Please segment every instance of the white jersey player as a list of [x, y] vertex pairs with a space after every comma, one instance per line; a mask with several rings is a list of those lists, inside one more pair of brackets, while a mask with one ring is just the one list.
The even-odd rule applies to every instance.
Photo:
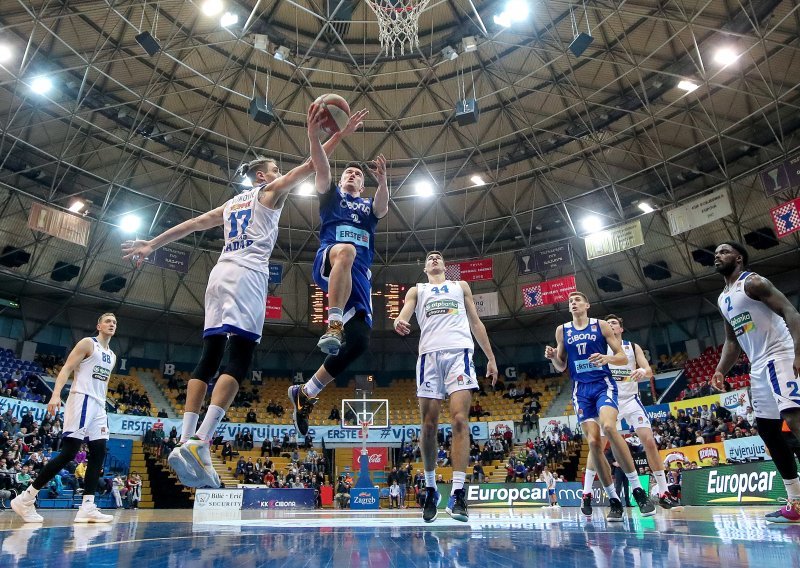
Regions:
[[[622, 348], [628, 359], [625, 365], [609, 365], [612, 376], [616, 382], [618, 394], [619, 417], [624, 419], [630, 427], [634, 428], [644, 447], [648, 462], [658, 485], [659, 504], [662, 508], [682, 511], [683, 507], [670, 495], [662, 462], [652, 430], [649, 418], [639, 396], [639, 379], [649, 378], [652, 386], [653, 373], [648, 361], [639, 345], [621, 338], [624, 331], [622, 318], [612, 313], [605, 318], [615, 336], [620, 340]], [[591, 511], [592, 486], [596, 475], [591, 458], [587, 462], [584, 484], [582, 509], [585, 514]], [[612, 354], [610, 347], [608, 353]]]
[[426, 493], [423, 504], [423, 521], [432, 523], [437, 515], [437, 507], [440, 497], [436, 482], [437, 435], [441, 402], [449, 396], [453, 436], [451, 455], [453, 474], [450, 499], [446, 510], [454, 519], [465, 522], [469, 521], [464, 486], [469, 458], [469, 430], [468, 417], [473, 391], [479, 388], [472, 358], [474, 347], [473, 334], [477, 340], [488, 360], [486, 375], [492, 377], [493, 386], [497, 379], [497, 366], [485, 328], [478, 316], [470, 288], [464, 281], [446, 281], [444, 259], [437, 250], [427, 254], [424, 272], [428, 275], [428, 282], [418, 284], [408, 290], [402, 310], [394, 323], [394, 330], [401, 335], [407, 335], [411, 332], [410, 317], [415, 313], [420, 327], [419, 356], [417, 364], [417, 391], [422, 419], [422, 429], [420, 440], [426, 486]]
[[[238, 391], [239, 385], [249, 370], [254, 352], [262, 334], [268, 286], [269, 259], [276, 241], [281, 210], [291, 189], [313, 173], [313, 166], [309, 160], [282, 176], [275, 159], [259, 158], [243, 166], [239, 172], [248, 178], [254, 187], [234, 197], [215, 209], [173, 227], [150, 240], [126, 241], [123, 245], [124, 258], [133, 260], [139, 265], [158, 248], [198, 230], [204, 230], [223, 225], [225, 242], [217, 263], [210, 275], [205, 297], [205, 318], [202, 356], [189, 381], [180, 444], [170, 454], [168, 461], [183, 484], [192, 487], [220, 487], [220, 480], [211, 463], [209, 443]], [[344, 130], [333, 135], [324, 145], [325, 152], [331, 153], [342, 137], [355, 132], [368, 112], [364, 110], [353, 114]], [[203, 423], [197, 428], [199, 413], [209, 383], [219, 373]], [[324, 110], [313, 106], [308, 117], [309, 124], [321, 124], [325, 119]], [[219, 369], [227, 345], [230, 352], [225, 369]]]
[[560, 508], [560, 507], [557, 501], [556, 488], [556, 484], [557, 480], [555, 475], [549, 470], [549, 466], [545, 465], [538, 481], [545, 483], [550, 505], [544, 508]]
[[717, 367], [712, 378], [712, 385], [720, 391], [724, 385], [724, 375], [730, 370], [744, 350], [750, 361], [750, 390], [757, 428], [786, 487], [788, 498], [787, 506], [765, 516], [769, 522], [800, 524], [800, 481], [793, 451], [781, 433], [782, 421], [786, 423], [796, 438], [800, 441], [800, 315], [792, 304], [770, 281], [753, 272], [745, 271], [749, 257], [746, 248], [738, 242], [726, 242], [717, 247], [715, 253], [715, 268], [725, 279], [725, 286], [718, 299], [718, 305], [725, 322], [726, 337]]
[[46, 464], [31, 485], [11, 502], [12, 509], [27, 523], [40, 523], [44, 518], [35, 511], [35, 500], [37, 495], [76, 455], [85, 442], [88, 449], [83, 501], [75, 517], [75, 523], [105, 523], [113, 520], [113, 516], [101, 513], [93, 503], [106, 453], [106, 445], [109, 438], [108, 422], [105, 405], [109, 379], [116, 363], [116, 356], [110, 348], [109, 343], [116, 331], [117, 321], [113, 313], [104, 313], [98, 318], [96, 326], [98, 333], [97, 337], [87, 337], [79, 341], [70, 353], [56, 380], [52, 396], [48, 404], [48, 413], [55, 417], [61, 405], [61, 393], [70, 376], [74, 374], [72, 386], [65, 405], [63, 424], [63, 439], [60, 453]]

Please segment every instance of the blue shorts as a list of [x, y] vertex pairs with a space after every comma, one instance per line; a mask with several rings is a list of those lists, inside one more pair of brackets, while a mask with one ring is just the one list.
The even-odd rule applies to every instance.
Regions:
[[[358, 255], [351, 270], [352, 284], [351, 294], [344, 307], [343, 319], [345, 323], [360, 311], [365, 312], [367, 324], [372, 328], [371, 272], [368, 266], [364, 266], [365, 262], [360, 262]], [[312, 272], [314, 281], [321, 289], [327, 293], [331, 266], [327, 254], [332, 245], [318, 249], [313, 265]]]
[[548, 495], [552, 496], [555, 495], [555, 489], [548, 489]]
[[598, 418], [601, 407], [608, 406], [618, 409], [618, 390], [616, 382], [609, 377], [603, 381], [599, 381], [587, 383], [579, 382], [574, 383], [572, 398], [574, 409], [578, 418], [579, 423], [588, 420], [593, 420]]

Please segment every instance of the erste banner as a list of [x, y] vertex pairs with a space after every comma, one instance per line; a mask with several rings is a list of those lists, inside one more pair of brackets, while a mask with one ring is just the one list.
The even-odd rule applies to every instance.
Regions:
[[570, 293], [576, 291], [576, 284], [574, 276], [567, 276], [522, 287], [523, 303], [524, 307], [528, 309], [553, 304], [560, 302], [567, 301]]
[[770, 209], [771, 216], [777, 237], [781, 238], [800, 230], [800, 197]]
[[446, 279], [455, 281], [460, 280], [467, 281], [490, 280], [493, 278], [493, 260], [490, 258], [478, 260], [461, 262], [447, 263], [445, 267], [445, 275]]
[[277, 296], [267, 296], [266, 304], [265, 319], [281, 319], [282, 315], [282, 298]]

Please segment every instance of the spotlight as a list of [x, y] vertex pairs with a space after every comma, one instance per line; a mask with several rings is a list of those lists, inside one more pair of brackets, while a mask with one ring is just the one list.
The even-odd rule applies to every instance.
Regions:
[[421, 181], [416, 183], [415, 190], [417, 195], [423, 197], [428, 197], [433, 195], [434, 191], [434, 187], [430, 182], [426, 181]]
[[10, 46], [6, 44], [0, 44], [0, 63], [6, 63], [10, 61], [13, 56], [13, 52]]
[[688, 93], [692, 92], [698, 88], [698, 85], [688, 80], [682, 80], [678, 83], [677, 87], [682, 90], [686, 91]]
[[464, 53], [472, 52], [477, 50], [477, 44], [475, 36], [467, 36], [462, 39], [462, 49]]
[[714, 55], [714, 61], [719, 64], [725, 66], [729, 65], [733, 63], [738, 59], [739, 55], [731, 48], [727, 47], [724, 47], [717, 50]]
[[81, 212], [84, 208], [86, 204], [81, 200], [76, 200], [69, 206], [68, 210], [72, 212], [77, 213]]
[[446, 46], [441, 52], [443, 59], [448, 60], [454, 60], [458, 58], [458, 52], [451, 46]]
[[652, 206], [645, 202], [639, 202], [638, 207], [642, 212], [646, 214], [651, 213], [655, 210]]
[[141, 219], [137, 215], [131, 214], [127, 214], [122, 217], [119, 225], [120, 229], [124, 232], [129, 233], [133, 233], [137, 231], [141, 224]]
[[582, 220], [582, 225], [584, 229], [589, 233], [594, 233], [599, 231], [603, 228], [603, 224], [600, 218], [596, 216], [588, 216]]
[[201, 9], [204, 15], [211, 17], [215, 16], [222, 12], [223, 8], [224, 8], [222, 0], [205, 0], [201, 7]]
[[290, 52], [289, 48], [284, 46], [279, 46], [276, 50], [274, 54], [274, 59], [281, 61], [289, 61]]
[[31, 88], [33, 92], [37, 94], [42, 95], [46, 94], [53, 86], [52, 81], [48, 77], [42, 76], [38, 76], [33, 79], [31, 83]]
[[313, 184], [309, 182], [302, 183], [299, 188], [297, 194], [303, 196], [309, 196], [313, 195], [315, 188]]
[[485, 185], [487, 183], [478, 175], [475, 175], [471, 176], [470, 180], [474, 185], [479, 186]]
[[529, 9], [528, 2], [525, 0], [509, 0], [502, 12], [494, 16], [494, 22], [503, 27], [509, 27], [515, 22], [519, 22], [524, 20], [528, 17]]
[[238, 15], [234, 13], [230, 12], [225, 12], [222, 16], [220, 20], [220, 25], [226, 28], [234, 25], [238, 23], [239, 19]]

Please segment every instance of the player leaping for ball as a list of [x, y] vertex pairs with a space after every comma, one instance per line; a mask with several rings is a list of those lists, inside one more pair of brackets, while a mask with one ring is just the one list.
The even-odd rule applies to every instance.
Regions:
[[588, 317], [589, 302], [584, 294], [576, 291], [571, 293], [568, 299], [573, 321], [558, 326], [556, 333], [557, 347], [546, 346], [545, 355], [557, 370], [562, 371], [568, 367], [570, 376], [574, 382], [573, 403], [578, 419], [589, 445], [590, 458], [609, 498], [610, 506], [606, 521], [621, 522], [624, 510], [614, 487], [610, 467], [604, 456], [600, 433], [601, 427], [610, 442], [615, 459], [621, 466], [633, 489], [633, 494], [643, 516], [655, 515], [655, 507], [641, 486], [628, 445], [617, 430], [618, 404], [618, 390], [608, 365], [623, 365], [629, 362], [621, 346], [620, 340], [615, 336], [608, 323]]
[[[275, 160], [261, 157], [247, 164], [242, 173], [250, 179], [254, 187], [241, 193], [215, 209], [173, 227], [151, 240], [126, 241], [123, 245], [124, 258], [133, 260], [139, 264], [156, 249], [196, 231], [224, 225], [225, 244], [216, 264], [210, 274], [205, 296], [205, 318], [201, 359], [194, 371], [188, 385], [180, 444], [170, 453], [168, 461], [184, 485], [192, 487], [219, 487], [220, 480], [211, 463], [209, 443], [226, 412], [238, 392], [239, 384], [246, 376], [263, 329], [268, 288], [269, 259], [276, 241], [281, 210], [291, 189], [314, 172], [310, 160], [282, 175]], [[354, 113], [342, 131], [333, 135], [324, 146], [317, 142], [320, 152], [330, 154], [343, 136], [353, 133], [360, 127], [367, 110]], [[203, 423], [196, 429], [208, 382], [216, 377], [227, 345], [230, 359], [216, 381]], [[326, 119], [324, 111], [313, 105], [308, 114], [308, 124], [318, 130]]]
[[309, 123], [308, 133], [311, 146], [311, 156], [315, 171], [321, 223], [320, 244], [312, 269], [315, 283], [328, 293], [329, 305], [329, 326], [318, 342], [321, 350], [328, 354], [323, 364], [307, 383], [289, 388], [288, 395], [293, 406], [293, 418], [299, 436], [305, 436], [308, 431], [308, 419], [320, 391], [368, 349], [372, 325], [371, 274], [370, 268], [374, 254], [375, 229], [379, 220], [388, 213], [389, 196], [386, 169], [386, 159], [380, 154], [368, 169], [379, 184], [373, 199], [361, 197], [364, 187], [364, 170], [359, 163], [348, 164], [337, 184], [332, 182], [330, 165], [319, 141], [320, 124]]

